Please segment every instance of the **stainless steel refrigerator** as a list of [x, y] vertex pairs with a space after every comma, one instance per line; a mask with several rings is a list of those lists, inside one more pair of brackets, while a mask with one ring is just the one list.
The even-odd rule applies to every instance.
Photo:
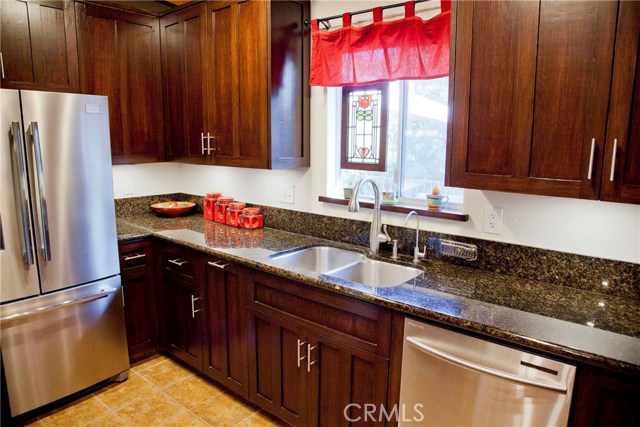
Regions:
[[17, 416], [109, 379], [124, 380], [128, 376], [129, 361], [127, 352], [114, 206], [107, 97], [96, 96], [1, 89], [0, 186], [0, 315], [2, 364], [12, 417]]

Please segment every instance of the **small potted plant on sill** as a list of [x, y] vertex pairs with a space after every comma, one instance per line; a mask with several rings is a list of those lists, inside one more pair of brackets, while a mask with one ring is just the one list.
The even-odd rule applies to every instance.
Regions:
[[355, 180], [354, 177], [348, 177], [350, 178], [344, 180], [343, 183], [343, 194], [345, 199], [349, 200], [352, 196], [353, 192], [353, 188], [355, 184]]

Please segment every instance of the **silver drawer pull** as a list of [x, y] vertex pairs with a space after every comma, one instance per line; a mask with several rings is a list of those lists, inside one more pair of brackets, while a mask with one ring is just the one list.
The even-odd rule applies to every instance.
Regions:
[[106, 287], [97, 294], [85, 297], [77, 298], [65, 301], [47, 306], [1, 318], [0, 321], [3, 322], [31, 316], [37, 314], [73, 305], [86, 303], [107, 297], [118, 290], [116, 288]]
[[587, 179], [590, 180], [592, 179], [593, 165], [594, 158], [595, 146], [596, 139], [594, 138], [593, 137], [591, 142], [590, 157], [588, 170], [588, 174]]
[[199, 309], [195, 310], [195, 301], [202, 299], [199, 297], [193, 297], [195, 296], [191, 295], [191, 304], [192, 318], [195, 318], [195, 313], [196, 313], [203, 310]]
[[297, 341], [297, 367], [300, 368], [302, 360], [305, 359], [305, 356], [301, 356], [301, 347], [307, 342], [301, 341], [299, 338]]
[[169, 259], [168, 262], [178, 266], [180, 267], [185, 264], [189, 262], [185, 260], [181, 260], [180, 258], [175, 258], [177, 259]]
[[610, 172], [610, 181], [614, 181], [615, 173], [616, 156], [617, 150], [617, 139], [618, 138], [614, 139], [614, 143], [612, 155], [611, 169]]
[[124, 259], [124, 261], [129, 261], [137, 259], [146, 257], [146, 254], [137, 254], [135, 255], [129, 256], [125, 256]]
[[532, 386], [564, 393], [568, 392], [565, 386], [524, 378], [507, 372], [501, 371], [472, 362], [446, 353], [429, 346], [422, 342], [418, 339], [413, 337], [407, 337], [406, 339], [409, 344], [416, 349], [445, 361], [476, 371], [518, 383], [526, 384]]
[[215, 262], [208, 262], [208, 265], [218, 268], [223, 269], [228, 265], [228, 263], [224, 264]]
[[312, 346], [309, 344], [307, 344], [307, 372], [311, 372], [311, 365], [315, 364], [317, 361], [318, 360], [312, 361], [311, 360], [311, 351], [315, 349], [318, 346]]

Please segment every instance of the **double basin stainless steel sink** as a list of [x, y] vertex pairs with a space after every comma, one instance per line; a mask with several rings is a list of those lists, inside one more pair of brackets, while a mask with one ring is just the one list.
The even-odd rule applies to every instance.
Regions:
[[422, 270], [411, 267], [370, 259], [360, 253], [328, 246], [315, 246], [276, 254], [271, 257], [276, 262], [289, 266], [373, 287], [391, 287], [398, 286], [422, 274]]

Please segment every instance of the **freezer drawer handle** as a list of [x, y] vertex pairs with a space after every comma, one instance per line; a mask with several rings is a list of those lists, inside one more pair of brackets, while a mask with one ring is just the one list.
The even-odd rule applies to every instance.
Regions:
[[31, 238], [27, 184], [26, 167], [24, 159], [24, 147], [22, 143], [22, 134], [19, 122], [11, 122], [12, 145], [11, 150], [13, 157], [13, 165], [14, 174], [13, 178], [15, 187], [16, 203], [17, 208], [22, 220], [21, 240], [22, 246], [22, 254], [25, 264], [29, 266], [34, 264], [32, 242]]
[[77, 298], [65, 301], [55, 304], [16, 314], [1, 318], [0, 321], [2, 322], [14, 320], [21, 318], [27, 317], [49, 311], [73, 305], [82, 304], [105, 298], [117, 291], [117, 288], [107, 287], [97, 294], [85, 297]]
[[51, 261], [51, 252], [49, 232], [47, 202], [46, 202], [44, 178], [43, 165], [40, 140], [39, 134], [38, 123], [32, 121], [30, 127], [30, 132], [32, 139], [34, 161], [35, 161], [38, 189], [40, 212], [42, 240], [42, 248], [43, 256], [45, 261]]
[[425, 344], [415, 337], [407, 337], [406, 340], [411, 346], [421, 351], [441, 359], [452, 363], [461, 366], [490, 375], [515, 382], [555, 391], [563, 393], [567, 393], [567, 388], [564, 386], [523, 378], [519, 376], [497, 370], [480, 365], [437, 350]]

